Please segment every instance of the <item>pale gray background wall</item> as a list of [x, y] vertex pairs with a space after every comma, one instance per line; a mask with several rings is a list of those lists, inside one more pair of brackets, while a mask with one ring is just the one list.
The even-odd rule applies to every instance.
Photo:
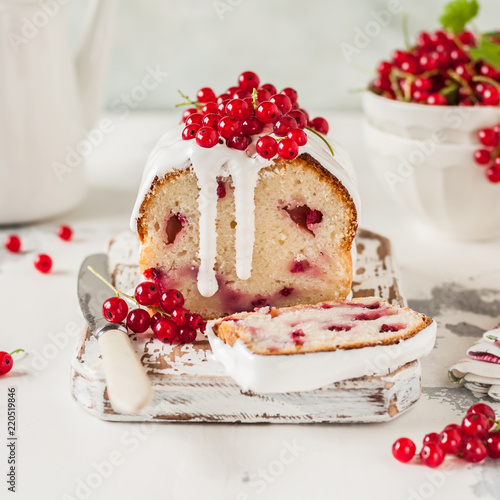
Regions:
[[[138, 105], [136, 109], [170, 109], [179, 100], [175, 90], [179, 88], [194, 96], [199, 86], [213, 86], [216, 91], [224, 90], [241, 71], [249, 69], [256, 71], [264, 81], [271, 81], [279, 86], [292, 86], [298, 90], [301, 103], [309, 109], [359, 109], [361, 99], [353, 90], [364, 86], [372, 74], [376, 62], [385, 57], [394, 49], [403, 46], [402, 24], [403, 12], [408, 12], [410, 33], [414, 35], [421, 28], [436, 29], [439, 13], [446, 0], [141, 0], [121, 0], [117, 16], [115, 39], [110, 65], [107, 98], [108, 105], [122, 93], [127, 93], [143, 79], [147, 66], [158, 66], [170, 75]], [[500, 28], [500, 0], [483, 0], [477, 25], [482, 29]], [[348, 61], [343, 53], [341, 43], [360, 49]], [[80, 11], [85, 0], [73, 0], [72, 13]], [[397, 6], [398, 13], [387, 16], [388, 8]], [[376, 21], [374, 13], [379, 13], [383, 20]], [[364, 38], [360, 32], [369, 33]]]

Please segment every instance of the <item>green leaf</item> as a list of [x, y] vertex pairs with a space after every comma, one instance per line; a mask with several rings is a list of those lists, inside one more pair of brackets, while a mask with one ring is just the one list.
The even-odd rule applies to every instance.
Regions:
[[464, 30], [467, 23], [477, 16], [479, 9], [479, 5], [477, 0], [454, 0], [445, 5], [445, 6], [439, 20], [444, 28], [453, 33], [458, 33]]
[[480, 42], [479, 47], [474, 47], [470, 49], [470, 55], [474, 61], [481, 60], [500, 70], [500, 45], [487, 39], [483, 37]]

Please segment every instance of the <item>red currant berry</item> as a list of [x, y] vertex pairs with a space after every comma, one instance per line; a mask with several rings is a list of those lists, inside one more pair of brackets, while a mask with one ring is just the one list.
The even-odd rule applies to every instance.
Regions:
[[196, 108], [189, 108], [183, 112], [182, 118], [182, 122], [185, 123], [187, 119], [190, 115], [194, 113], [198, 113], [198, 109]]
[[417, 37], [417, 46], [423, 49], [427, 49], [428, 50], [433, 48], [434, 44], [431, 39], [428, 33], [426, 32], [420, 32]]
[[6, 374], [11, 371], [11, 370], [13, 366], [13, 361], [12, 357], [9, 353], [5, 352], [0, 352], [0, 376]]
[[195, 340], [197, 335], [196, 331], [192, 329], [187, 326], [183, 326], [179, 328], [178, 333], [178, 337], [181, 343], [185, 344], [187, 343], [191, 343]]
[[172, 310], [170, 314], [171, 315], [171, 319], [179, 326], [183, 326], [187, 324], [189, 319], [189, 311], [182, 307], [180, 307]]
[[251, 92], [247, 90], [243, 89], [240, 88], [232, 94], [231, 99], [236, 99], [243, 100], [250, 99], [250, 103], [252, 101]]
[[391, 63], [387, 61], [381, 61], [377, 68], [378, 75], [388, 78], [391, 72], [393, 67]]
[[250, 116], [250, 109], [248, 105], [244, 100], [238, 99], [234, 99], [229, 101], [226, 105], [226, 114], [229, 116], [234, 118], [238, 120], [244, 120]]
[[425, 90], [421, 90], [417, 89], [412, 91], [412, 97], [415, 102], [420, 103], [428, 100], [429, 95], [429, 92]]
[[411, 74], [417, 74], [420, 72], [420, 68], [418, 63], [416, 60], [410, 59], [408, 60], [403, 62], [400, 67], [403, 72]]
[[21, 242], [20, 238], [16, 235], [13, 234], [8, 236], [7, 237], [4, 244], [5, 247], [9, 252], [16, 253], [20, 252], [21, 248]]
[[66, 225], [60, 225], [57, 231], [57, 234], [62, 240], [67, 241], [71, 240], [73, 233], [73, 232], [70, 226]]
[[273, 131], [276, 136], [281, 137], [286, 136], [289, 130], [297, 128], [297, 124], [296, 120], [292, 117], [288, 116], [282, 116], [275, 121], [273, 127]]
[[219, 137], [217, 132], [214, 128], [208, 127], [201, 127], [196, 133], [196, 142], [200, 147], [207, 148], [211, 148], [218, 144]]
[[175, 289], [170, 289], [161, 294], [160, 300], [160, 304], [162, 308], [165, 312], [169, 313], [176, 308], [184, 306], [184, 298], [181, 292]]
[[122, 298], [116, 297], [112, 297], [103, 302], [102, 311], [103, 316], [108, 322], [113, 323], [122, 323], [127, 316], [128, 312], [128, 306], [126, 302]]
[[462, 458], [466, 461], [472, 463], [476, 463], [480, 462], [486, 458], [488, 451], [486, 447], [483, 442], [482, 438], [476, 437], [469, 437], [466, 441], [462, 454]]
[[262, 89], [263, 89], [270, 93], [270, 95], [275, 95], [277, 92], [277, 90], [275, 86], [271, 84], [267, 83], [268, 84], [264, 84], [259, 88]]
[[304, 129], [307, 124], [308, 119], [307, 118], [303, 111], [297, 110], [293, 110], [289, 112], [288, 116], [293, 117], [297, 123], [297, 128], [302, 129]]
[[277, 120], [281, 115], [279, 108], [273, 102], [269, 101], [265, 101], [260, 103], [256, 110], [256, 117], [263, 123], [271, 123]]
[[419, 58], [419, 62], [420, 66], [424, 72], [433, 71], [437, 69], [438, 67], [438, 57], [436, 52], [430, 52], [429, 54], [425, 54], [423, 55]]
[[452, 423], [454, 424], [448, 424], [443, 430], [443, 431], [450, 430], [460, 430], [461, 432], [461, 425]]
[[269, 100], [269, 102], [271, 102], [275, 104], [283, 115], [287, 114], [288, 112], [292, 110], [293, 106], [291, 99], [286, 95], [284, 94], [274, 94]]
[[226, 112], [225, 107], [229, 100], [222, 100], [218, 105], [218, 114], [223, 117], [226, 116]]
[[430, 91], [432, 90], [432, 83], [430, 79], [428, 78], [417, 78], [413, 83], [414, 88], [417, 89], [421, 90]]
[[482, 403], [477, 403], [473, 405], [468, 409], [467, 414], [482, 414], [488, 418], [493, 423], [496, 419], [495, 411], [489, 405]]
[[261, 88], [257, 91], [256, 102], [258, 103], [263, 102], [269, 100], [272, 94], [266, 90]]
[[174, 321], [169, 318], [163, 318], [159, 319], [154, 325], [153, 328], [153, 332], [156, 338], [165, 343], [169, 343], [171, 344], [177, 340], [178, 328]]
[[40, 254], [36, 256], [34, 263], [35, 268], [40, 272], [45, 274], [50, 272], [53, 263], [51, 258], [49, 255], [45, 254]]
[[445, 97], [441, 94], [437, 93], [432, 93], [434, 94], [430, 94], [426, 101], [428, 105], [438, 105], [440, 106], [447, 105], [447, 101]]
[[431, 442], [424, 445], [419, 455], [423, 463], [429, 467], [436, 467], [440, 465], [444, 460], [445, 454], [439, 443]]
[[182, 139], [185, 140], [190, 140], [195, 138], [196, 134], [200, 127], [201, 126], [197, 124], [193, 124], [185, 127], [182, 132]]
[[474, 158], [475, 162], [479, 165], [486, 165], [490, 164], [491, 160], [491, 155], [490, 151], [483, 149], [479, 149], [474, 152]]
[[246, 135], [242, 134], [237, 134], [239, 135], [235, 135], [230, 138], [226, 140], [226, 145], [230, 148], [245, 151], [252, 141], [250, 137]]
[[186, 125], [191, 125], [196, 124], [201, 126], [203, 119], [203, 115], [200, 113], [192, 113], [186, 120]]
[[463, 432], [465, 436], [474, 437], [478, 437], [482, 438], [486, 436], [492, 425], [489, 419], [484, 415], [480, 413], [474, 413], [470, 414], [467, 414], [462, 421], [461, 427]]
[[493, 166], [489, 168], [488, 168], [486, 172], [487, 179], [492, 183], [499, 183], [500, 181], [500, 170], [497, 166]]
[[284, 138], [279, 142], [278, 147], [278, 155], [282, 158], [287, 160], [291, 160], [295, 158], [298, 154], [298, 147], [297, 143], [293, 140], [288, 138]]
[[201, 315], [194, 313], [196, 314], [190, 314], [188, 320], [188, 327], [194, 330], [200, 329], [198, 330], [204, 331], [205, 329], [206, 323]]
[[255, 73], [250, 71], [246, 71], [239, 75], [238, 80], [239, 85], [241, 88], [252, 92], [254, 88], [257, 89], [259, 88], [260, 79]]
[[463, 444], [463, 436], [460, 428], [450, 428], [443, 430], [439, 437], [439, 440], [441, 447], [445, 453], [451, 454], [455, 455], [462, 450]]
[[489, 457], [496, 459], [500, 458], [500, 432], [497, 431], [489, 433], [486, 442], [487, 451]]
[[151, 323], [151, 318], [148, 312], [143, 309], [138, 308], [131, 310], [128, 314], [126, 324], [127, 328], [136, 333], [142, 333], [146, 331], [150, 327]]
[[217, 113], [210, 113], [208, 114], [207, 114], [203, 117], [202, 126], [210, 127], [216, 130], [217, 130], [218, 124], [221, 118], [219, 114]]
[[462, 78], [469, 83], [472, 82], [473, 74], [469, 71], [468, 67], [463, 64], [460, 64], [456, 66], [454, 71]]
[[424, 444], [431, 443], [439, 443], [440, 441], [440, 436], [438, 433], [432, 432], [434, 433], [430, 433], [424, 436], [423, 442]]
[[307, 134], [302, 130], [298, 129], [294, 129], [288, 131], [287, 136], [288, 138], [296, 142], [298, 146], [304, 146], [307, 142]]
[[218, 114], [218, 104], [215, 102], [207, 102], [202, 108], [202, 113], [203, 115], [212, 114]]
[[475, 37], [473, 33], [469, 31], [464, 31], [457, 35], [459, 39], [462, 44], [470, 46], [474, 46], [475, 44]]
[[482, 98], [485, 105], [490, 106], [497, 106], [500, 102], [500, 92], [496, 87], [492, 86], [489, 86], [484, 90]]
[[403, 462], [409, 462], [415, 455], [416, 447], [413, 441], [408, 438], [403, 437], [395, 441], [392, 447], [392, 454], [398, 461]]
[[278, 149], [278, 143], [273, 137], [269, 136], [262, 136], [257, 142], [256, 146], [256, 150], [259, 155], [264, 158], [270, 159], [277, 155]]
[[491, 128], [487, 128], [479, 131], [478, 136], [479, 139], [482, 144], [488, 147], [496, 147], [498, 143], [498, 134]]
[[232, 137], [241, 133], [242, 127], [242, 122], [232, 117], [227, 116], [220, 119], [218, 126], [218, 132], [220, 136], [226, 139], [230, 139]]
[[160, 298], [160, 291], [158, 287], [154, 282], [150, 281], [146, 281], [141, 283], [136, 287], [134, 295], [136, 300], [140, 305], [147, 306], [152, 306], [158, 303]]
[[151, 327], [155, 327], [154, 326], [158, 320], [164, 317], [160, 312], [156, 312], [152, 317], [151, 315]]
[[251, 136], [254, 135], [259, 134], [263, 131], [264, 124], [254, 116], [252, 116], [243, 121], [241, 130], [243, 134]]
[[311, 128], [312, 128], [318, 132], [325, 135], [328, 134], [329, 129], [329, 125], [326, 119], [325, 119], [321, 117], [317, 117], [312, 120], [311, 121]]
[[292, 103], [292, 104], [297, 102], [298, 98], [298, 94], [293, 88], [287, 87], [287, 88], [282, 89], [280, 93], [285, 95], [289, 98]]
[[197, 98], [198, 102], [202, 103], [215, 102], [216, 100], [216, 96], [214, 92], [211, 88], [205, 87], [201, 89], [200, 89], [197, 94]]

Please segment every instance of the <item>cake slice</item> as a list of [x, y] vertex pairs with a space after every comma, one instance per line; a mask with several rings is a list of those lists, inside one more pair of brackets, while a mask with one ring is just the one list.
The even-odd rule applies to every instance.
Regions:
[[212, 326], [213, 332], [227, 344], [233, 345], [239, 338], [252, 353], [263, 355], [291, 354], [354, 349], [372, 346], [391, 345], [412, 337], [431, 324], [432, 320], [424, 315], [403, 307], [391, 305], [385, 300], [374, 298], [361, 298], [350, 301], [341, 300], [325, 302], [314, 305], [304, 305], [279, 309], [267, 307], [259, 309], [252, 313], [240, 313], [215, 321]]
[[258, 393], [279, 393], [316, 390], [342, 380], [374, 375], [382, 376], [396, 370], [429, 354], [434, 346], [437, 328], [434, 320], [407, 308], [391, 305], [387, 301], [372, 297], [355, 299], [351, 301], [340, 300], [278, 309], [267, 307], [248, 313], [240, 313], [208, 323], [207, 334], [214, 356], [243, 390]]

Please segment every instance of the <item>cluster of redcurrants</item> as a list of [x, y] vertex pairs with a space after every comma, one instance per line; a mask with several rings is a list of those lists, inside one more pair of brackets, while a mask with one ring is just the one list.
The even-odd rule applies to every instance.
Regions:
[[[500, 458], [500, 433], [494, 410], [490, 406], [483, 403], [477, 403], [470, 407], [460, 426], [456, 424], [447, 425], [441, 433], [431, 433], [426, 435], [423, 440], [423, 445], [419, 455], [421, 462], [430, 467], [437, 467], [443, 462], [446, 454], [454, 455], [470, 463], [480, 462], [488, 456], [495, 459]], [[416, 447], [413, 441], [404, 437], [397, 440], [392, 447], [393, 457], [402, 462], [408, 462], [413, 459], [416, 453]]]
[[150, 328], [158, 339], [165, 343], [192, 343], [196, 338], [198, 330], [204, 332], [207, 324], [199, 314], [193, 314], [184, 308], [184, 298], [181, 292], [175, 289], [161, 290], [157, 284], [151, 281], [144, 281], [137, 286], [133, 297], [123, 294], [122, 295], [133, 301], [139, 306], [144, 306], [155, 312], [152, 316], [147, 309], [139, 307], [129, 310], [128, 304], [124, 299], [117, 296], [109, 298], [103, 303], [102, 312], [105, 319], [111, 323], [120, 324], [125, 323], [128, 329], [135, 333], [143, 333]]
[[479, 131], [478, 136], [480, 143], [486, 148], [481, 148], [475, 151], [474, 155], [474, 159], [477, 164], [483, 167], [486, 167], [486, 176], [489, 181], [493, 183], [497, 183], [500, 182], [500, 145], [499, 141], [500, 131], [500, 125], [496, 125], [491, 128], [486, 128]]
[[[407, 51], [396, 50], [389, 61], [382, 61], [378, 67], [378, 75], [370, 84], [371, 90], [387, 98], [430, 105], [497, 106], [500, 102], [500, 70], [482, 60], [474, 60], [469, 50], [477, 45], [476, 37], [469, 31], [453, 34], [442, 29], [431, 33], [422, 32], [418, 35], [416, 45]], [[493, 43], [498, 43], [498, 39], [491, 39]]]
[[4, 375], [10, 372], [13, 366], [14, 362], [12, 356], [12, 354], [20, 352], [24, 352], [24, 350], [22, 349], [18, 349], [10, 353], [4, 351], [0, 351], [0, 376]]
[[[38, 254], [35, 258], [34, 263], [34, 267], [40, 272], [45, 274], [51, 271], [53, 263], [52, 258], [46, 254]], [[4, 246], [6, 250], [12, 253], [20, 253], [22, 245], [20, 237], [16, 234], [12, 234], [7, 236], [6, 240], [4, 242]], [[58, 237], [65, 241], [70, 241], [73, 234], [71, 227], [67, 225], [60, 225], [57, 231]]]
[[195, 139], [199, 146], [209, 148], [225, 143], [228, 147], [239, 150], [246, 150], [253, 140], [253, 136], [265, 134], [258, 138], [255, 147], [258, 154], [268, 160], [278, 155], [284, 159], [290, 160], [298, 156], [298, 147], [307, 144], [307, 135], [304, 131], [305, 128], [326, 135], [329, 129], [328, 122], [320, 116], [311, 120], [307, 112], [299, 106], [297, 92], [291, 88], [286, 88], [278, 93], [276, 87], [271, 84], [260, 85], [260, 79], [255, 73], [248, 71], [239, 75], [238, 86], [230, 87], [218, 97], [211, 88], [205, 87], [197, 92], [197, 102], [189, 102], [196, 106], [185, 111], [182, 120], [186, 125], [182, 133], [183, 140]]

